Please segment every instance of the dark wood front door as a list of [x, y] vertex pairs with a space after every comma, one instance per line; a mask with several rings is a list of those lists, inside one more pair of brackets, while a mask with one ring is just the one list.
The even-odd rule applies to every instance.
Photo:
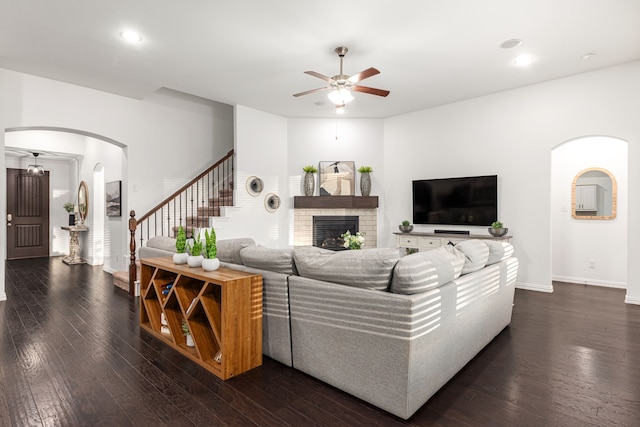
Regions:
[[7, 259], [49, 257], [49, 172], [45, 171], [45, 175], [39, 176], [27, 174], [25, 170], [7, 168]]

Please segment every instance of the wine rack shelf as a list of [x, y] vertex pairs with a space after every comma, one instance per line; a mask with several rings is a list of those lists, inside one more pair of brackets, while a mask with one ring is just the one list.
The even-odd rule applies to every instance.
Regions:
[[[262, 276], [224, 268], [209, 272], [196, 268], [174, 264], [170, 257], [141, 259], [141, 293], [140, 320], [141, 328], [224, 380], [262, 365]], [[187, 338], [183, 333], [183, 323], [193, 339], [193, 347], [187, 346]]]

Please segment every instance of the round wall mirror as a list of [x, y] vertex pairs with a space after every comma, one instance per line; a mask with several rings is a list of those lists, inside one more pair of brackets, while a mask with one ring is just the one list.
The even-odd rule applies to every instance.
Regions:
[[617, 200], [617, 186], [615, 178], [610, 172], [605, 169], [595, 167], [586, 169], [577, 174], [572, 183], [572, 217], [576, 219], [585, 220], [610, 220], [616, 218]]
[[89, 206], [89, 197], [88, 188], [86, 182], [82, 181], [79, 186], [78, 193], [78, 210], [80, 217], [80, 221], [83, 225], [87, 217]]

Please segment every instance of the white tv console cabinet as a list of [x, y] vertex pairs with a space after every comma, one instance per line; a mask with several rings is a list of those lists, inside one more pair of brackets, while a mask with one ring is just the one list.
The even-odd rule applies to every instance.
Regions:
[[509, 242], [512, 236], [507, 235], [500, 237], [494, 237], [490, 235], [445, 234], [441, 233], [429, 233], [413, 232], [409, 233], [395, 232], [396, 238], [396, 247], [400, 250], [400, 254], [404, 255], [410, 252], [430, 250], [447, 244], [451, 242], [455, 244], [464, 240], [473, 239], [482, 239], [498, 241], [505, 241]]

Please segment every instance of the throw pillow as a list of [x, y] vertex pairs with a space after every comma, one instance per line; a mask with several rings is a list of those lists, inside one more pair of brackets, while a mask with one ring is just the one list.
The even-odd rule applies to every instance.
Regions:
[[249, 246], [240, 250], [240, 254], [243, 264], [249, 267], [271, 271], [286, 274], [297, 274], [296, 268], [293, 258], [293, 249], [277, 249], [260, 246]]
[[240, 250], [249, 246], [255, 246], [255, 241], [250, 238], [238, 238], [236, 239], [217, 240], [216, 244], [217, 248], [217, 257], [221, 262], [225, 262], [242, 265], [242, 259], [240, 255]]
[[490, 252], [486, 265], [491, 265], [499, 262], [512, 256], [514, 252], [514, 247], [510, 243], [502, 241], [482, 240], [488, 247]]
[[160, 249], [166, 251], [176, 253], [176, 239], [171, 237], [165, 236], [154, 236], [148, 240], [146, 246], [150, 248]]
[[391, 292], [405, 294], [414, 294], [424, 292], [442, 285], [458, 278], [461, 274], [465, 262], [465, 258], [461, 251], [456, 251], [452, 246], [447, 245], [436, 249], [419, 252], [401, 258], [396, 265], [394, 271], [390, 289]]
[[397, 249], [389, 248], [380, 248], [360, 250], [331, 251], [313, 247], [295, 248], [294, 255], [296, 267], [300, 276], [357, 287], [379, 290], [387, 290], [391, 279], [393, 269], [399, 258]]
[[487, 263], [489, 256], [489, 249], [487, 245], [480, 240], [476, 239], [469, 239], [461, 242], [455, 245], [455, 249], [462, 252], [465, 257], [465, 263], [462, 270], [463, 275], [482, 269]]

